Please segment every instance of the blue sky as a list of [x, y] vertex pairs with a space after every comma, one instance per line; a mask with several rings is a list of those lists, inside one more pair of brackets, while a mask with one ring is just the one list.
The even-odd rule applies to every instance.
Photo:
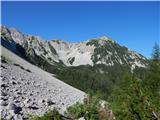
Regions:
[[85, 41], [91, 38], [95, 38], [106, 35], [114, 40], [121, 45], [123, 45], [146, 56], [146, 57], [150, 57], [153, 46], [155, 42], [159, 42], [160, 38], [160, 17], [160, 2], [127, 2], [116, 2], [112, 1], [104, 2], [78, 2], [73, 2], [2, 2], [2, 24], [9, 27], [13, 27], [26, 34], [34, 35], [42, 37], [44, 39], [50, 40], [53, 39], [62, 39], [69, 42], [78, 42]]

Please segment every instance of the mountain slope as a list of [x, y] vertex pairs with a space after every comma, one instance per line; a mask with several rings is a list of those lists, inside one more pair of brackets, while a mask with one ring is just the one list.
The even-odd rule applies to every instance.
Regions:
[[114, 41], [109, 38], [104, 36], [99, 38], [91, 39], [87, 41], [79, 43], [68, 43], [61, 40], [54, 40], [46, 41], [48, 40], [43, 40], [39, 37], [32, 36], [26, 35], [12, 28], [8, 28], [4, 26], [1, 26], [2, 35], [1, 36], [2, 45], [28, 61], [44, 70], [49, 72], [55, 74], [55, 77], [83, 91], [88, 92], [100, 93], [103, 97], [107, 97], [111, 94], [113, 86], [119, 83], [125, 74], [130, 74], [134, 73], [139, 76], [144, 72], [147, 65], [148, 65], [148, 61], [145, 57], [140, 54], [128, 49], [128, 48], [120, 45]]
[[[1, 85], [2, 90], [1, 101], [2, 110], [1, 108], [2, 117], [8, 119], [10, 119], [7, 117], [14, 117], [15, 120], [18, 117], [22, 118], [23, 117], [25, 118], [27, 114], [40, 115], [44, 114], [47, 110], [55, 108], [61, 112], [59, 113], [63, 113], [66, 108], [71, 105], [72, 105], [77, 102], [82, 102], [84, 97], [85, 93], [68, 85], [53, 77], [53, 74], [48, 73], [24, 60], [2, 46], [1, 45], [2, 58], [4, 58], [8, 60], [7, 64], [3, 59], [1, 68], [2, 72], [1, 74], [2, 78]], [[8, 107], [11, 106], [15, 106], [14, 108], [15, 112], [12, 112], [12, 107]]]

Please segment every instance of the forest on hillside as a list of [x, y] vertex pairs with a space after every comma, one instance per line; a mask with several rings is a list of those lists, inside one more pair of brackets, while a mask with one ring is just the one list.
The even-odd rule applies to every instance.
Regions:
[[137, 75], [136, 73], [125, 73], [123, 76], [116, 85], [114, 85], [113, 89], [110, 96], [107, 97], [105, 106], [102, 107], [100, 104], [101, 98], [101, 94], [95, 92], [91, 92], [88, 94], [88, 98], [85, 100], [83, 104], [82, 103], [78, 103], [68, 108], [66, 112], [66, 116], [61, 115], [55, 110], [56, 111], [51, 111], [45, 114], [44, 116], [40, 117], [32, 117], [33, 120], [58, 120], [75, 119], [83, 117], [86, 120], [140, 120], [160, 120], [160, 66], [160, 48], [158, 44], [154, 44], [156, 45], [153, 48], [152, 57], [149, 62], [149, 64], [145, 71], [143, 73]]

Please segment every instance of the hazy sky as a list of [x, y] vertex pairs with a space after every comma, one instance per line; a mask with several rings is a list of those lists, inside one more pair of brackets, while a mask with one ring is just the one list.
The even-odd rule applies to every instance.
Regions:
[[160, 2], [112, 2], [106, 2], [2, 2], [2, 24], [8, 27], [13, 27], [26, 34], [36, 35], [48, 40], [53, 39], [62, 39], [65, 41], [74, 42], [78, 42], [87, 40], [92, 38], [96, 38], [105, 35], [111, 38], [121, 45], [123, 45], [148, 57], [150, 57], [153, 46], [155, 42], [159, 42], [160, 38]]

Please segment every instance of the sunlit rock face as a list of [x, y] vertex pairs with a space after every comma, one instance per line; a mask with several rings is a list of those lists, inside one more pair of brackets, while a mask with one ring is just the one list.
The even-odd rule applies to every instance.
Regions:
[[123, 46], [121, 46], [117, 43], [108, 37], [104, 36], [97, 38], [91, 39], [84, 42], [76, 43], [71, 43], [65, 42], [61, 40], [49, 40], [51, 41], [44, 40], [39, 37], [36, 36], [26, 35], [12, 28], [8, 28], [4, 26], [1, 26], [2, 33], [1, 38], [6, 41], [12, 41], [12, 43], [18, 44], [25, 50], [26, 54], [33, 57], [37, 56], [52, 64], [61, 63], [66, 66], [92, 65], [91, 66], [98, 64], [103, 64], [107, 66], [112, 66], [116, 64], [120, 64], [122, 65], [124, 64], [129, 65], [132, 71], [135, 67], [146, 67], [147, 63], [147, 59], [143, 56]]

